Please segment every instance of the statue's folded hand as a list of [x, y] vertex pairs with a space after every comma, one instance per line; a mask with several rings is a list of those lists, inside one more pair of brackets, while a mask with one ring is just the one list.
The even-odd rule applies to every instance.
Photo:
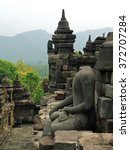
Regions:
[[58, 121], [61, 122], [67, 120], [69, 118], [68, 114], [64, 111], [62, 109], [62, 111], [59, 116]]

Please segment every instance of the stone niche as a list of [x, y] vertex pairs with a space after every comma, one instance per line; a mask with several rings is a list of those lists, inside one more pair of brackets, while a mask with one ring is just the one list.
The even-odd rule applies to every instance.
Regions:
[[13, 87], [14, 91], [13, 89], [13, 99], [15, 103], [14, 114], [15, 121], [21, 121], [26, 123], [27, 122], [33, 122], [33, 117], [35, 114], [36, 107], [35, 103], [31, 100], [30, 101], [29, 95], [30, 97], [30, 93], [22, 87], [20, 82], [18, 78], [19, 77], [17, 77], [14, 82]]

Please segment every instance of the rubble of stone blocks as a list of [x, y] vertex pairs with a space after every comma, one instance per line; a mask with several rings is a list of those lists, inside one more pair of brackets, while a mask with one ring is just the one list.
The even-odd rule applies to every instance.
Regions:
[[39, 150], [44, 150], [42, 149], [51, 150], [85, 150], [94, 150], [92, 149], [99, 150], [103, 150], [107, 149], [108, 150], [112, 150], [113, 148], [113, 143], [112, 134], [110, 133], [93, 133], [90, 131], [79, 131], [73, 130], [71, 131], [56, 131], [55, 134], [54, 138], [53, 138], [49, 136], [45, 136], [39, 140]]

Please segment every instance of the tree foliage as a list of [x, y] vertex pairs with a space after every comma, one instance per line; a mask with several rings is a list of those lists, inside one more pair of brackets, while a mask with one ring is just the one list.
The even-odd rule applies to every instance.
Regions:
[[14, 80], [17, 74], [16, 72], [16, 68], [13, 63], [10, 62], [5, 60], [0, 60], [0, 82], [3, 77], [3, 76], [7, 75], [5, 76], [9, 76], [8, 77], [12, 82]]
[[15, 64], [15, 65], [17, 72], [21, 78], [26, 76], [27, 73], [30, 73], [35, 71], [31, 68], [33, 67], [29, 67], [31, 66], [25, 64], [21, 58], [20, 60], [18, 60]]
[[21, 82], [24, 87], [25, 88], [30, 91], [31, 95], [31, 98], [37, 103], [39, 103], [44, 93], [42, 86], [40, 83], [41, 83], [43, 79], [40, 76], [31, 66], [27, 65], [21, 60], [21, 59], [17, 61], [15, 65], [16, 67], [17, 73], [19, 74]]
[[34, 69], [28, 65], [26, 65], [21, 59], [19, 60], [14, 64], [5, 60], [0, 60], [0, 82], [1, 80], [5, 75], [9, 77], [9, 79], [13, 82], [15, 79], [17, 74], [18, 75], [21, 82], [22, 86], [28, 90], [31, 94], [31, 98], [37, 103], [39, 103], [44, 93], [42, 86], [43, 80], [36, 72], [36, 71], [32, 70]]

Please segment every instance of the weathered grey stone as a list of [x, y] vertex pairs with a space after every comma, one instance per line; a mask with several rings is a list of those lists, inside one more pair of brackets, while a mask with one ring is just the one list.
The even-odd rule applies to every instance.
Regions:
[[113, 103], [112, 99], [105, 97], [99, 97], [98, 106], [98, 113], [100, 118], [109, 119], [113, 118]]
[[35, 130], [43, 130], [45, 119], [45, 115], [35, 115], [33, 119], [34, 129]]
[[95, 68], [95, 69], [99, 70], [108, 71], [113, 71], [113, 41], [107, 41], [106, 43], [105, 41], [101, 49], [100, 50], [99, 57], [96, 63]]
[[48, 91], [49, 82], [48, 79], [44, 79], [43, 81], [43, 85], [44, 93], [47, 93]]
[[110, 84], [111, 76], [111, 72], [109, 71], [101, 71], [102, 81], [102, 83]]
[[[55, 142], [54, 149], [56, 144], [56, 147], [62, 149], [61, 144], [63, 144], [63, 148], [68, 145], [73, 149], [75, 144], [75, 150], [77, 149], [80, 150], [93, 150], [93, 147], [96, 150], [112, 150], [113, 139], [112, 138], [112, 134], [108, 133], [93, 133], [90, 131], [78, 131], [74, 130], [70, 131], [56, 131], [55, 134]], [[67, 146], [65, 150], [69, 150], [67, 148]]]
[[77, 65], [75, 66], [76, 65], [72, 66], [74, 65], [69, 65], [69, 71], [76, 71], [77, 73], [78, 69]]
[[13, 109], [14, 111], [14, 104], [13, 102], [9, 102], [8, 99], [7, 93], [5, 87], [3, 88], [2, 84], [1, 86], [0, 84], [0, 148], [1, 150], [1, 145], [4, 141], [6, 137], [11, 129], [11, 128], [14, 124]]
[[65, 93], [62, 91], [55, 91], [54, 94], [56, 94], [55, 100], [56, 99], [57, 100], [61, 100], [65, 99]]
[[62, 77], [65, 78], [66, 78], [70, 76], [70, 72], [68, 71], [62, 71]]
[[41, 106], [47, 106], [48, 99], [46, 97], [42, 97], [41, 104]]
[[68, 65], [63, 65], [62, 68], [63, 71], [68, 71]]
[[46, 136], [50, 136], [52, 134], [51, 131], [51, 120], [48, 118], [46, 119], [45, 120], [43, 131], [43, 135]]
[[60, 70], [57, 70], [55, 73], [56, 79], [56, 83], [63, 83], [62, 76], [62, 74]]
[[101, 82], [102, 82], [101, 72], [98, 70], [94, 70], [95, 78], [96, 81]]
[[49, 92], [52, 94], [54, 94], [54, 91], [58, 89], [57, 88], [56, 86], [50, 86], [49, 88]]
[[69, 65], [69, 60], [67, 59], [63, 59], [63, 65]]
[[56, 131], [55, 133], [55, 137], [54, 140], [55, 138], [55, 143], [64, 143], [62, 142], [67, 143], [76, 143], [80, 134], [80, 132], [76, 130], [72, 130], [68, 131], [64, 130], [58, 130], [60, 131]]
[[85, 55], [90, 55], [90, 56], [94, 54], [95, 50], [93, 44], [91, 40], [91, 35], [89, 35], [88, 42], [87, 40], [86, 45], [83, 49]]
[[[65, 89], [65, 84], [63, 83], [57, 83], [57, 89]], [[65, 82], [65, 80], [66, 79], [62, 78], [62, 82]]]
[[100, 95], [101, 97], [102, 91], [102, 83], [97, 81], [95, 83], [95, 89], [99, 97]]
[[69, 61], [70, 66], [71, 65], [75, 65], [79, 63], [78, 62], [77, 57], [71, 57]]
[[63, 60], [59, 60], [61, 59], [57, 60], [56, 61], [56, 65], [61, 65], [59, 66], [63, 65]]
[[111, 74], [111, 79], [110, 83], [113, 84], [113, 71]]
[[66, 79], [66, 83], [69, 83], [67, 84], [72, 85], [73, 79], [74, 78], [69, 77], [67, 78]]
[[34, 114], [36, 106], [34, 102], [35, 101], [33, 101], [29, 99], [30, 93], [22, 87], [19, 79], [18, 76], [17, 76], [14, 82], [13, 87], [14, 91], [13, 89], [13, 100], [15, 101], [14, 116], [15, 120], [17, 121], [21, 120], [19, 121], [28, 122], [33, 122], [33, 116], [36, 114]]
[[108, 133], [113, 133], [113, 119], [102, 119], [100, 120], [101, 126], [101, 132]]
[[48, 53], [53, 53], [54, 52], [53, 48], [53, 44], [51, 40], [49, 40], [47, 44], [47, 53], [50, 54]]
[[66, 91], [66, 97], [68, 97], [72, 95], [72, 88], [68, 91]]
[[[53, 62], [50, 62], [53, 64], [54, 63], [55, 65], [56, 60], [60, 59], [59, 58], [59, 54], [54, 54], [50, 53], [49, 55], [48, 53], [48, 60]], [[49, 63], [49, 64], [50, 64], [51, 63]]]
[[59, 56], [60, 59], [65, 59], [65, 60], [69, 58], [69, 53], [60, 53]]
[[70, 77], [74, 78], [77, 73], [77, 71], [70, 71]]
[[79, 138], [78, 143], [80, 146], [81, 147], [82, 145], [83, 150], [112, 150], [113, 148], [113, 141], [112, 134], [108, 133], [86, 133], [86, 134], [82, 136]]
[[76, 143], [55, 143], [54, 148], [54, 150], [76, 150]]
[[39, 150], [53, 150], [54, 141], [51, 136], [46, 136], [42, 137], [39, 141]]
[[70, 90], [72, 86], [67, 83], [65, 85], [65, 90], [69, 91]]
[[48, 60], [48, 64], [55, 64], [56, 62], [57, 61], [51, 58]]
[[102, 92], [103, 96], [108, 97], [113, 99], [113, 85], [109, 84], [102, 84]]
[[56, 70], [61, 70], [62, 69], [62, 65], [56, 65]]

